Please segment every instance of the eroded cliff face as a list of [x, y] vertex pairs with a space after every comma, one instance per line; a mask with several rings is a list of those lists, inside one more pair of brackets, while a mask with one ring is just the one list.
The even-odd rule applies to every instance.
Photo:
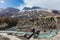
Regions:
[[[40, 17], [38, 18], [31, 18], [27, 20], [22, 21], [24, 20], [19, 20], [18, 25], [17, 23], [16, 28], [20, 29], [23, 28], [21, 29], [25, 28], [29, 30], [29, 29], [33, 27], [33, 28], [38, 29], [43, 31], [46, 30], [47, 31], [48, 30], [57, 29], [56, 22], [54, 18], [52, 16], [51, 18], [49, 17], [50, 18]], [[29, 28], [28, 29], [28, 27], [29, 27]]]
[[13, 30], [13, 29], [18, 31], [22, 30], [25, 31], [26, 30], [27, 31], [31, 29], [32, 27], [36, 29], [42, 30], [42, 31], [46, 30], [47, 31], [48, 30], [57, 29], [57, 24], [59, 24], [59, 22], [57, 22], [57, 23], [55, 22], [59, 20], [55, 20], [54, 17], [50, 16], [52, 17], [43, 17], [31, 18], [27, 19], [21, 18], [23, 19], [10, 18], [4, 18], [0, 19], [1, 23], [0, 21], [0, 30], [8, 30], [6, 29], [10, 30], [8, 29], [12, 30]]
[[8, 30], [21, 31], [28, 31], [32, 29], [30, 28], [40, 29], [38, 30], [45, 31], [43, 30], [47, 31], [55, 29], [60, 29], [59, 25], [60, 27], [60, 15], [52, 13], [52, 12], [40, 10], [40, 11], [35, 10], [33, 11], [27, 11], [21, 12], [17, 14], [10, 17], [0, 17], [0, 30]]
[[3, 30], [8, 29], [12, 27], [16, 26], [17, 22], [18, 24], [18, 19], [9, 17], [3, 17], [1, 18], [0, 19], [0, 30]]

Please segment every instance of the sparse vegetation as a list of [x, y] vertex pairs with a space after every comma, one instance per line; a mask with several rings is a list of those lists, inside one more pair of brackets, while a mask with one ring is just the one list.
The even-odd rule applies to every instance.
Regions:
[[6, 27], [6, 29], [16, 26], [18, 22], [18, 19], [14, 18], [6, 17], [4, 17], [0, 19], [1, 22], [0, 23], [3, 24], [4, 23], [9, 24], [3, 28], [2, 27], [0, 28], [5, 29]]
[[[35, 28], [40, 30], [44, 30], [47, 31], [45, 30], [57, 29], [56, 22], [53, 16], [51, 15], [53, 14], [47, 11], [40, 10], [40, 11], [35, 10], [33, 11], [25, 11], [17, 14], [16, 13], [14, 17], [1, 17], [0, 20], [0, 24], [1, 28], [4, 30], [5, 29], [11, 29], [9, 28], [13, 29], [18, 30], [26, 28], [26, 29], [31, 30], [27, 28], [29, 27], [30, 28], [35, 27]], [[4, 23], [8, 25], [5, 25], [5, 27], [2, 27], [1, 25], [4, 25]], [[51, 12], [56, 13], [58, 12], [54, 10]], [[48, 17], [47, 18], [47, 16], [48, 16]], [[51, 16], [51, 17], [50, 18], [50, 16]]]

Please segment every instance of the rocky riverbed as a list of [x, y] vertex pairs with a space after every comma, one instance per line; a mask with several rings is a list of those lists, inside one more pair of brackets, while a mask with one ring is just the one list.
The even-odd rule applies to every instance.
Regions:
[[56, 36], [50, 38], [46, 38], [36, 39], [32, 38], [28, 39], [24, 38], [23, 39], [16, 37], [18, 36], [13, 35], [9, 35], [6, 33], [0, 33], [1, 37], [0, 35], [0, 40], [60, 40], [60, 32], [58, 32]]

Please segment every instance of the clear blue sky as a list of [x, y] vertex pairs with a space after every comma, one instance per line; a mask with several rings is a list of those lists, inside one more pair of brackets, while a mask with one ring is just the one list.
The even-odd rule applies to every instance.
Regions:
[[17, 7], [24, 3], [23, 0], [0, 0], [0, 8], [12, 7]]

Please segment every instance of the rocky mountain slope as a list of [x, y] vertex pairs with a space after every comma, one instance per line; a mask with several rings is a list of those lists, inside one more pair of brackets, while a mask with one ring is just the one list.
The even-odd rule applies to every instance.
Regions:
[[18, 9], [9, 7], [5, 9], [1, 9], [0, 13], [0, 17], [9, 17], [17, 13], [19, 13], [17, 12], [21, 10]]
[[[50, 10], [45, 8], [37, 7], [36, 6], [33, 7], [32, 8], [26, 7], [21, 10], [14, 8], [9, 7], [1, 11], [0, 13], [0, 28], [1, 28], [0, 30], [17, 30], [20, 31], [22, 29], [25, 31], [26, 30], [26, 31], [32, 28], [32, 27], [39, 29], [41, 28], [41, 30], [46, 30], [47, 29], [47, 30], [56, 29], [56, 24], [55, 23], [56, 23], [55, 18], [58, 18], [56, 16], [59, 16], [60, 12], [58, 10], [51, 10], [51, 9]], [[5, 25], [5, 26], [2, 27], [2, 25]], [[5, 24], [7, 24], [6, 26]], [[27, 29], [27, 30], [26, 29]]]

